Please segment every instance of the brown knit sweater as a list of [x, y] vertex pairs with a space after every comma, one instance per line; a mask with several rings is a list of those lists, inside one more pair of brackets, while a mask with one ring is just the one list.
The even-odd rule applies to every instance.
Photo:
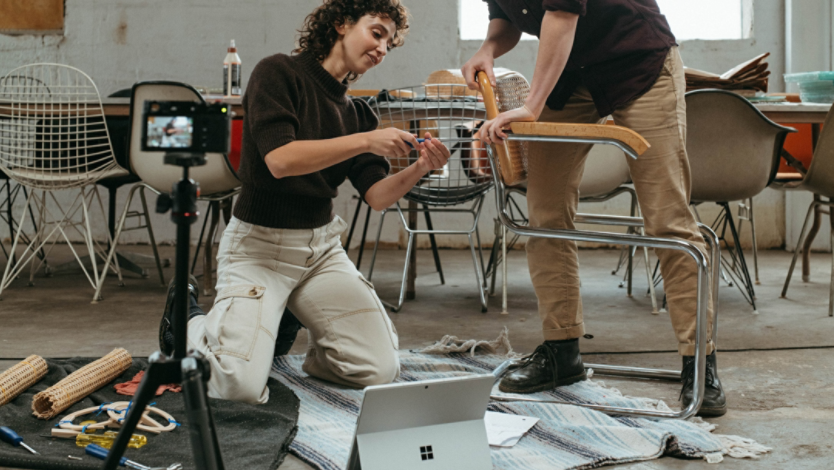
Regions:
[[242, 221], [271, 228], [308, 229], [325, 225], [333, 219], [333, 200], [338, 194], [337, 187], [348, 178], [363, 198], [370, 187], [387, 176], [389, 165], [384, 157], [371, 154], [363, 154], [312, 174], [275, 179], [265, 163], [265, 156], [273, 150], [296, 140], [314, 140], [334, 138], [376, 129], [378, 118], [364, 101], [346, 96], [347, 86], [336, 79], [310, 54], [302, 53], [294, 56], [279, 54], [263, 59], [252, 72], [242, 103], [245, 113], [239, 176], [242, 182], [242, 190], [234, 208], [234, 215]]

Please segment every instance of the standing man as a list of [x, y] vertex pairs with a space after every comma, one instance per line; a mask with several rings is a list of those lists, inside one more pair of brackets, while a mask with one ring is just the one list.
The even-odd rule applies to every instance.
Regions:
[[[469, 87], [477, 90], [476, 72], [484, 71], [494, 86], [493, 61], [515, 47], [523, 32], [538, 36], [540, 44], [530, 92], [523, 107], [503, 113], [483, 125], [480, 134], [486, 144], [503, 140], [509, 123], [519, 121], [603, 123], [610, 114], [616, 123], [640, 133], [652, 147], [637, 160], [627, 159], [649, 236], [689, 240], [706, 253], [705, 244], [689, 208], [690, 172], [685, 143], [686, 133], [685, 85], [682, 61], [674, 37], [655, 0], [483, 0], [489, 5], [490, 21], [487, 37], [479, 50], [461, 69]], [[529, 270], [536, 290], [545, 342], [516, 370], [501, 381], [500, 388], [504, 392], [531, 393], [574, 383], [586, 378], [577, 340], [584, 332], [576, 242], [532, 237], [527, 244]], [[578, 202], [578, 190], [590, 144], [529, 143], [528, 206], [531, 226], [555, 229], [573, 229]], [[671, 318], [683, 360], [681, 403], [685, 408], [692, 400], [696, 322], [697, 266], [683, 252], [657, 249]], [[726, 399], [717, 375], [715, 344], [708, 342], [705, 397], [699, 412], [700, 416], [720, 416], [726, 413]], [[711, 338], [713, 312], [710, 305], [709, 334]]]

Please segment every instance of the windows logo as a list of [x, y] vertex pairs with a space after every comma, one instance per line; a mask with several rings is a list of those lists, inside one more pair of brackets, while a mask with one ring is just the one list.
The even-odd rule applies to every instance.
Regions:
[[433, 451], [432, 446], [428, 445], [430, 446], [421, 446], [420, 449], [421, 456], [421, 460], [425, 461], [429, 460], [433, 460]]

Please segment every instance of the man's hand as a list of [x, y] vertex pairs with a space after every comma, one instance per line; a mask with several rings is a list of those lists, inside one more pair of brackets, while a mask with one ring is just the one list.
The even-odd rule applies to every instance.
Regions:
[[508, 128], [510, 123], [515, 122], [531, 122], [536, 121], [538, 117], [536, 116], [525, 106], [504, 112], [500, 114], [495, 118], [484, 123], [479, 132], [479, 139], [487, 144], [497, 143], [505, 139], [507, 136], [503, 129]]
[[420, 152], [420, 156], [415, 164], [423, 175], [437, 169], [441, 168], [446, 165], [451, 155], [449, 150], [438, 138], [432, 138], [431, 134], [426, 132], [424, 137], [423, 148]]
[[465, 63], [461, 70], [463, 76], [469, 89], [474, 90], [481, 90], [476, 77], [479, 71], [485, 72], [492, 86], [495, 87], [496, 83], [494, 73], [494, 57], [487, 52], [480, 50], [476, 54]]
[[[391, 158], [407, 154], [413, 149], [422, 150], [425, 144], [419, 143], [414, 135], [399, 129], [393, 128], [385, 128], [365, 133], [367, 152], [382, 156]], [[411, 143], [412, 148], [405, 142]]]

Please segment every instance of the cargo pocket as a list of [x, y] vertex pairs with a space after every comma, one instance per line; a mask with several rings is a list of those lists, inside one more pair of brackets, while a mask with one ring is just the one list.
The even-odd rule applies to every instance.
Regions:
[[264, 287], [251, 285], [242, 285], [227, 288], [218, 293], [212, 313], [206, 318], [207, 340], [212, 352], [216, 355], [225, 355], [237, 357], [249, 361], [251, 357], [260, 327], [263, 308]]
[[374, 285], [360, 274], [359, 277], [361, 281], [365, 284], [368, 289], [370, 294], [376, 303], [378, 308], [379, 313], [388, 331], [392, 345], [395, 350], [399, 349], [398, 335], [395, 326], [388, 316], [386, 307], [382, 303], [375, 291]]

